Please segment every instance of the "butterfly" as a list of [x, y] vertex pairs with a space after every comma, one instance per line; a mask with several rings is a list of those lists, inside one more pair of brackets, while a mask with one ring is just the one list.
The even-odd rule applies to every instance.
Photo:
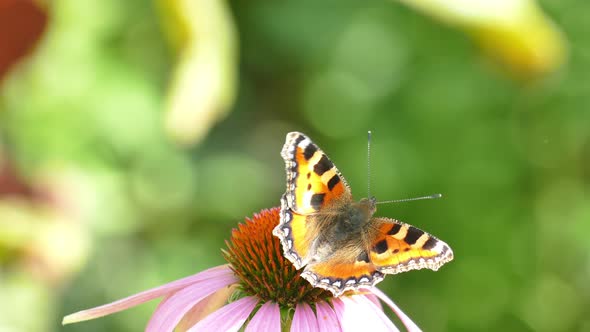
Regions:
[[453, 252], [447, 244], [431, 235], [413, 226], [394, 219], [373, 216], [376, 210], [376, 201], [374, 197], [354, 201], [349, 186], [344, 178], [326, 154], [304, 134], [297, 132], [292, 132], [287, 134], [285, 143], [281, 153], [286, 165], [287, 188], [281, 199], [280, 223], [273, 229], [273, 234], [279, 238], [282, 245], [284, 255], [298, 270], [303, 269], [301, 276], [310, 282], [312, 286], [328, 290], [336, 297], [341, 295], [346, 291], [372, 287], [383, 279], [386, 274], [395, 274], [412, 270], [427, 268], [435, 271], [444, 264], [453, 259]]

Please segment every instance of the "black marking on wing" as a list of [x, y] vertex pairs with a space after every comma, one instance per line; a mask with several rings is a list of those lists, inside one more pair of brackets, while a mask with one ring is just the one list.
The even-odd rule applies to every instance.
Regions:
[[409, 226], [407, 232], [407, 233], [404, 239], [408, 244], [412, 245], [416, 243], [416, 242], [424, 233], [423, 231], [419, 229], [412, 226]]
[[308, 160], [312, 158], [312, 157], [318, 149], [316, 145], [312, 143], [310, 143], [304, 150], [303, 154], [305, 159]]
[[334, 166], [332, 162], [326, 157], [325, 153], [314, 167], [314, 171], [317, 175], [321, 176], [322, 175], [327, 171], [331, 169]]
[[377, 254], [381, 254], [387, 251], [388, 247], [387, 241], [384, 239], [380, 241], [373, 247], [373, 252], [374, 250]]
[[323, 203], [325, 195], [325, 193], [320, 193], [322, 194], [316, 194], [312, 195], [310, 204], [315, 210], [319, 210], [321, 207]]
[[336, 174], [328, 181], [328, 189], [331, 191], [340, 181], [340, 177]]
[[401, 225], [396, 223], [397, 224], [394, 224], [390, 231], [386, 234], [391, 235], [392, 235], [392, 236], [396, 234], [400, 231], [401, 227]]

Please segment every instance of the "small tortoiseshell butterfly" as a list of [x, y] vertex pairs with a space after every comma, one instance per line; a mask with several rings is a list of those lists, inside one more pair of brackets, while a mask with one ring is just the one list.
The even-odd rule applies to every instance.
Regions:
[[331, 291], [336, 297], [348, 290], [356, 290], [360, 288], [373, 286], [384, 278], [384, 274], [395, 274], [411, 270], [427, 268], [436, 270], [445, 263], [453, 259], [453, 253], [448, 245], [427, 233], [415, 227], [393, 219], [373, 216], [376, 210], [376, 201], [374, 197], [354, 201], [349, 187], [344, 178], [322, 150], [302, 133], [292, 132], [286, 135], [286, 141], [281, 153], [286, 163], [287, 189], [281, 200], [280, 222], [273, 231], [274, 235], [280, 238], [285, 256], [298, 269], [305, 267], [301, 275], [313, 285]]

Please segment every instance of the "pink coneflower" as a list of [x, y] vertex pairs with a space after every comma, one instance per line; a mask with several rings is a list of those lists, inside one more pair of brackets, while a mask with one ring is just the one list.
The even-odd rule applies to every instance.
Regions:
[[233, 230], [231, 238], [227, 243], [228, 249], [222, 253], [229, 264], [212, 268], [192, 276], [163, 285], [102, 306], [78, 312], [65, 317], [62, 323], [67, 324], [96, 318], [118, 312], [156, 298], [163, 298], [147, 325], [146, 331], [237, 331], [241, 329], [248, 331], [358, 331], [399, 331], [382, 311], [379, 299], [388, 305], [396, 314], [409, 331], [421, 331], [384, 293], [375, 288], [355, 293], [348, 293], [335, 299], [329, 291], [318, 288], [313, 288], [283, 256], [279, 240], [272, 235], [272, 231], [279, 221], [279, 208], [262, 211]]

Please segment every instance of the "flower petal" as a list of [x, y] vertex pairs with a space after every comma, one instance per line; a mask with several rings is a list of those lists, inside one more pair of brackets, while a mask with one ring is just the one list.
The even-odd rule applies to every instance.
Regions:
[[249, 296], [238, 300], [227, 305], [206, 317], [191, 328], [187, 332], [207, 331], [205, 332], [214, 331], [238, 331], [246, 321], [258, 302], [257, 298]]
[[317, 319], [319, 331], [340, 331], [342, 330], [339, 323], [337, 315], [329, 304], [325, 302], [317, 302], [316, 305], [316, 309]]
[[372, 311], [381, 321], [386, 328], [387, 326], [387, 330], [399, 331], [399, 330], [380, 308], [377, 306], [369, 299], [365, 296], [360, 295], [351, 297], [352, 300], [358, 304]]
[[83, 321], [100, 317], [121, 311], [173, 292], [194, 283], [213, 278], [217, 278], [229, 275], [233, 276], [233, 272], [228, 265], [223, 265], [212, 268], [191, 276], [171, 282], [161, 286], [150, 289], [114, 302], [97, 307], [77, 312], [69, 315], [63, 318], [62, 325]]
[[173, 331], [185, 314], [195, 306], [199, 302], [206, 297], [216, 292], [226, 286], [236, 283], [238, 279], [232, 274], [217, 278], [205, 280], [188, 286], [178, 291], [169, 298], [164, 304], [160, 306], [151, 318], [146, 328], [146, 332]]
[[237, 287], [237, 284], [233, 284], [220, 290], [204, 299], [198, 303], [188, 312], [184, 316], [176, 328], [179, 331], [187, 331], [191, 327], [210, 314], [227, 304], [227, 300]]
[[371, 293], [368, 293], [363, 295], [370, 300], [372, 302], [379, 308], [382, 310], [383, 310], [383, 308], [380, 301], [379, 302], [379, 298], [375, 295]]
[[306, 303], [299, 303], [296, 307], [294, 316], [292, 322], [290, 331], [299, 332], [313, 332], [318, 331], [318, 325], [317, 318], [314, 313], [310, 306]]
[[377, 288], [374, 287], [369, 290], [378, 297], [389, 306], [400, 319], [408, 331], [413, 332], [420, 332], [422, 331], [403, 311], [385, 294]]
[[280, 309], [278, 303], [267, 302], [261, 306], [247, 326], [245, 332], [270, 331], [281, 331], [281, 324]]
[[343, 331], [384, 331], [399, 331], [385, 315], [382, 311], [377, 308], [371, 301], [361, 296], [353, 296], [349, 297], [343, 297], [333, 300], [334, 310], [338, 317]]

